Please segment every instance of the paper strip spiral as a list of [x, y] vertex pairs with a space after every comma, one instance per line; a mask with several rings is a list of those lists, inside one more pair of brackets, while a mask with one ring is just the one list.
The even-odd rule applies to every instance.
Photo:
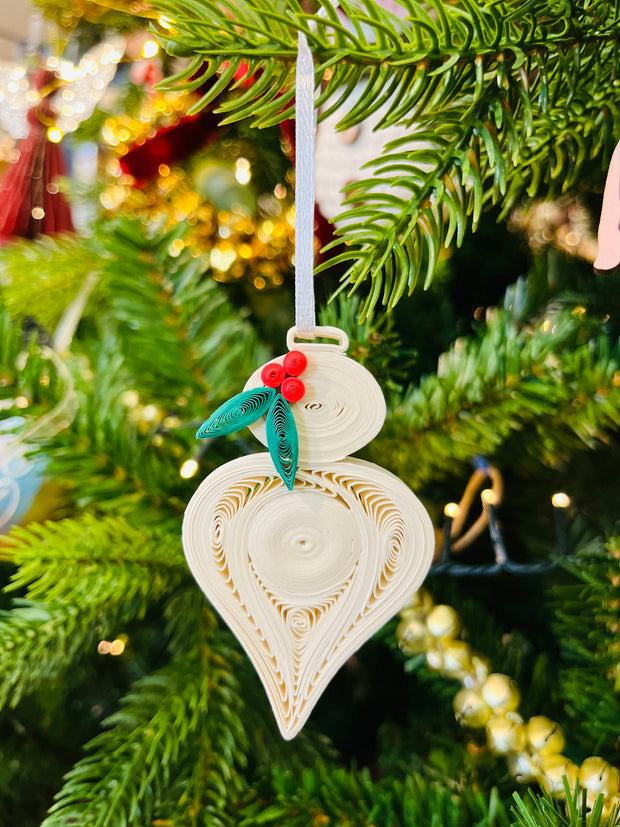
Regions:
[[197, 438], [214, 437], [233, 433], [246, 427], [265, 414], [276, 396], [276, 390], [272, 388], [260, 387], [249, 391], [245, 391], [235, 396], [219, 407], [203, 424], [197, 432]]
[[277, 470], [289, 490], [293, 488], [298, 458], [298, 442], [296, 424], [289, 404], [281, 395], [277, 395], [268, 411], [266, 423], [267, 442], [270, 454]]

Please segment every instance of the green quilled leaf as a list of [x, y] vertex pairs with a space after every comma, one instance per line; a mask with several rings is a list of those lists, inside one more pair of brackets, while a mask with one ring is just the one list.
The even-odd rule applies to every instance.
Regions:
[[266, 387], [263, 387], [243, 392], [235, 396], [219, 407], [203, 424], [197, 432], [197, 438], [215, 437], [232, 433], [242, 429], [251, 424], [267, 412], [276, 395], [276, 389]]
[[296, 424], [289, 403], [278, 393], [270, 408], [267, 417], [266, 428], [268, 449], [276, 469], [290, 491], [293, 488], [298, 459], [298, 440]]

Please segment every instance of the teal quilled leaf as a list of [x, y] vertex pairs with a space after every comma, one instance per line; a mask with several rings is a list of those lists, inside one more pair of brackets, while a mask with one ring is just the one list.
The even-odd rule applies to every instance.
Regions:
[[273, 401], [277, 392], [274, 388], [263, 387], [243, 392], [235, 396], [219, 407], [202, 425], [196, 434], [197, 438], [215, 437], [232, 433], [242, 429], [256, 421], [261, 416], [266, 413]]
[[298, 459], [298, 438], [296, 425], [289, 403], [278, 393], [269, 410], [266, 423], [267, 445], [276, 469], [289, 490], [293, 489]]

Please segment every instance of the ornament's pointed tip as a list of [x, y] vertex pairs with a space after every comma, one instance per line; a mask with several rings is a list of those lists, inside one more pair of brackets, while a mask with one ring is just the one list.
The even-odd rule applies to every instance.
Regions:
[[285, 720], [279, 719], [276, 712], [276, 718], [281, 736], [284, 740], [291, 741], [298, 735], [304, 726], [309, 715], [309, 711], [305, 714], [297, 715], [291, 720]]

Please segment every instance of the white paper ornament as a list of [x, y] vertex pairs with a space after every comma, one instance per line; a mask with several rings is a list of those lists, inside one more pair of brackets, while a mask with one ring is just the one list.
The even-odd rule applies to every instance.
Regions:
[[[203, 591], [239, 639], [262, 680], [283, 737], [292, 738], [300, 731], [325, 687], [342, 664], [403, 605], [421, 583], [433, 558], [434, 536], [431, 521], [418, 499], [398, 478], [375, 464], [343, 456], [345, 451], [360, 448], [380, 430], [386, 407], [378, 384], [365, 368], [345, 356], [346, 336], [333, 328], [316, 328], [321, 335], [337, 336], [338, 345], [308, 343], [298, 346], [289, 330], [288, 344], [308, 357], [302, 378], [307, 394], [291, 407], [299, 435], [299, 460], [291, 491], [280, 477], [269, 453], [237, 458], [213, 472], [200, 486], [189, 503], [183, 525], [183, 542], [188, 564]], [[261, 440], [267, 442], [264, 418], [250, 427]], [[261, 369], [248, 380], [245, 391], [260, 388]], [[273, 361], [283, 365], [284, 356]]]
[[[385, 419], [385, 402], [377, 382], [366, 369], [345, 355], [349, 339], [340, 329], [315, 326], [313, 275], [314, 64], [304, 35], [300, 32], [296, 76], [296, 202], [295, 327], [286, 335], [289, 353], [260, 368], [249, 379], [243, 391], [214, 412], [198, 431], [198, 438], [225, 435], [247, 426], [270, 451], [233, 460], [212, 473], [200, 486], [189, 503], [183, 523], [183, 543], [188, 563], [201, 588], [239, 639], [261, 678], [283, 737], [290, 739], [300, 731], [325, 687], [340, 666], [403, 605], [422, 582], [434, 554], [434, 530], [421, 503], [398, 478], [376, 465], [346, 456], [364, 446], [378, 433]], [[335, 339], [337, 344], [314, 343], [316, 337]], [[295, 336], [311, 341], [296, 345]]]
[[184, 519], [183, 541], [188, 563], [201, 588], [241, 642], [261, 678], [283, 736], [290, 739], [300, 731], [323, 690], [341, 665], [403, 605], [424, 579], [432, 558], [433, 532], [428, 516], [417, 498], [399, 479], [376, 465], [355, 458], [322, 464], [319, 468], [299, 470], [292, 493], [277, 476], [270, 454], [258, 454], [231, 461], [207, 477], [193, 496]]

